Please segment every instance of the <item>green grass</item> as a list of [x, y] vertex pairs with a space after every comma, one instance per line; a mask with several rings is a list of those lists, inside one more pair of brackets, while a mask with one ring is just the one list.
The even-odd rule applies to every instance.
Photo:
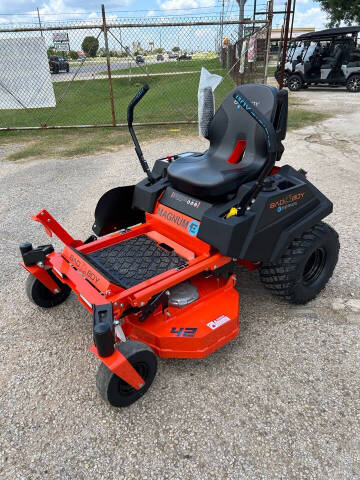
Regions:
[[[183, 75], [156, 76], [152, 78], [131, 79], [123, 78], [113, 78], [116, 118], [117, 123], [126, 123], [126, 110], [130, 100], [146, 80], [152, 88], [136, 108], [135, 121], [144, 122], [183, 120], [197, 120], [197, 95], [199, 75], [195, 70]], [[31, 126], [44, 124], [51, 125], [85, 125], [111, 123], [111, 114], [109, 98], [109, 85], [106, 79], [75, 81], [67, 92], [68, 83], [64, 82], [53, 83], [57, 102], [57, 108], [35, 109], [27, 111], [19, 110], [1, 110], [0, 126]], [[46, 157], [69, 157], [92, 154], [117, 149], [122, 145], [129, 144], [131, 140], [127, 129], [99, 128], [83, 128], [77, 129], [0, 132], [0, 145], [13, 144], [24, 145], [7, 156], [12, 160]], [[153, 126], [137, 128], [140, 141], [172, 136], [173, 137], [197, 135], [197, 126], [189, 125], [171, 126]], [[300, 109], [296, 98], [290, 97], [290, 104], [288, 125], [289, 129], [301, 127], [321, 120], [327, 116], [321, 113]], [[224, 76], [227, 72], [219, 68], [219, 64], [217, 58], [195, 59], [190, 62], [174, 62], [166, 64], [177, 68], [179, 64], [185, 68], [199, 69], [202, 65]], [[216, 102], [218, 106], [235, 84], [228, 75], [216, 91]], [[161, 63], [150, 65], [154, 69], [164, 67]]]
[[[55, 125], [77, 125], [110, 124], [112, 121], [109, 96], [109, 85], [107, 79], [74, 81], [68, 90], [69, 84], [65, 82], [57, 82], [53, 84], [57, 103], [57, 108], [30, 109], [26, 111], [18, 109], [1, 111], [0, 127]], [[128, 103], [137, 91], [145, 82], [149, 83], [151, 89], [136, 110], [135, 119], [140, 122], [155, 121], [187, 120], [196, 119], [197, 111], [197, 92], [200, 73], [190, 72], [184, 75], [156, 76], [152, 78], [145, 77], [140, 79], [114, 78], [113, 84], [116, 118], [117, 123], [126, 123], [126, 112]], [[228, 91], [232, 90], [234, 83], [228, 75], [217, 90], [217, 100], [221, 101]], [[225, 71], [221, 69], [217, 72], [225, 76]]]
[[[21, 161], [33, 158], [69, 158], [79, 156], [84, 156], [104, 152], [116, 151], [123, 145], [127, 145], [131, 143], [131, 139], [127, 129], [123, 128], [110, 128], [103, 127], [99, 128], [92, 128], [53, 130], [0, 132], [0, 146], [13, 145], [23, 145], [7, 156], [7, 160], [17, 161]], [[183, 137], [196, 136], [198, 129], [197, 125], [181, 125], [172, 127], [157, 126], [137, 127], [136, 130], [140, 142], [162, 138], [175, 137]]]
[[[126, 123], [126, 110], [129, 102], [136, 92], [145, 82], [149, 83], [151, 89], [136, 110], [136, 120], [140, 122], [151, 121], [163, 121], [196, 119], [197, 109], [197, 92], [201, 66], [205, 66], [208, 70], [222, 75], [226, 78], [216, 90], [216, 99], [219, 104], [226, 94], [235, 86], [225, 69], [221, 69], [217, 58], [197, 58], [191, 61], [171, 62], [160, 62], [149, 66], [149, 73], [162, 72], [165, 68], [168, 72], [181, 71], [188, 71], [183, 75], [169, 75], [149, 77], [113, 78], [113, 85], [116, 119], [117, 123]], [[109, 95], [109, 85], [107, 79], [74, 81], [70, 86], [67, 82], [53, 82], [57, 108], [23, 109], [2, 110], [0, 120], [0, 127], [12, 127], [49, 125], [79, 125], [108, 124], [112, 123]], [[138, 67], [134, 70], [137, 74], [143, 71], [144, 67]], [[127, 69], [118, 71], [126, 74]]]
[[[131, 139], [126, 128], [104, 128], [88, 128], [76, 129], [4, 132], [0, 132], [0, 145], [20, 144], [24, 145], [7, 156], [8, 160], [16, 161], [34, 158], [52, 158], [56, 157], [67, 158], [94, 154], [109, 151], [116, 151], [123, 145], [131, 145]], [[176, 138], [197, 136], [198, 129], [197, 125], [180, 125], [176, 126], [151, 126], [137, 127], [136, 131], [140, 142], [159, 139]], [[288, 120], [288, 130], [297, 129], [320, 121], [328, 117], [328, 115], [298, 108], [295, 103], [294, 107], [290, 105]]]
[[275, 73], [277, 67], [275, 66], [269, 66], [268, 69], [268, 77], [273, 77]]
[[324, 113], [305, 110], [298, 108], [294, 108], [289, 111], [288, 120], [288, 129], [292, 130], [293, 129], [298, 129], [321, 121], [329, 117], [329, 115]]

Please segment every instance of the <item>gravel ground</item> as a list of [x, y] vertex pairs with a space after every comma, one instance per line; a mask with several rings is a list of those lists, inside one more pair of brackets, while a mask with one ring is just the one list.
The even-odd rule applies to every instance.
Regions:
[[[337, 114], [325, 122], [289, 133], [282, 162], [307, 169], [311, 181], [334, 201], [334, 212], [327, 221], [340, 233], [341, 254], [335, 274], [320, 297], [306, 306], [291, 306], [269, 295], [260, 285], [257, 274], [239, 271], [238, 286], [241, 297], [241, 321], [239, 337], [204, 360], [161, 360], [153, 386], [141, 400], [127, 409], [119, 410], [107, 406], [99, 397], [94, 378], [98, 361], [88, 350], [91, 340], [91, 317], [73, 296], [64, 304], [51, 311], [43, 311], [28, 302], [24, 293], [25, 272], [18, 266], [18, 243], [28, 239], [37, 244], [48, 242], [41, 227], [27, 217], [44, 206], [79, 239], [89, 235], [97, 198], [110, 187], [137, 182], [142, 176], [132, 149], [125, 146], [116, 153], [69, 160], [46, 160], [17, 163], [1, 162], [0, 225], [0, 259], [2, 276], [0, 311], [0, 479], [7, 479], [190, 479], [358, 479], [360, 470], [359, 379], [360, 282], [359, 265], [359, 148], [360, 96], [337, 90], [307, 90], [296, 95], [314, 106]], [[145, 150], [148, 158], [193, 149], [204, 149], [205, 143], [196, 138], [183, 139], [164, 142], [147, 143]]]

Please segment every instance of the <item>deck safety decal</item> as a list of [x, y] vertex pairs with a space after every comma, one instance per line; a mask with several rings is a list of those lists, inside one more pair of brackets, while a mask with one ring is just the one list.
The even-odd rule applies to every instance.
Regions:
[[221, 326], [229, 321], [230, 321], [230, 319], [229, 317], [225, 315], [221, 315], [221, 316], [214, 320], [208, 323], [207, 325], [210, 329], [214, 330]]

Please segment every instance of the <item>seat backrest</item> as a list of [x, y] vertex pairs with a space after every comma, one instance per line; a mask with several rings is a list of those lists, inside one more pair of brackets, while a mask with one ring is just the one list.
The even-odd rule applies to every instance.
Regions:
[[[252, 162], [263, 163], [267, 157], [267, 145], [263, 129], [258, 125], [244, 109], [237, 109], [237, 102], [233, 97], [234, 93], [247, 97], [266, 118], [273, 123], [277, 137], [277, 160], [279, 160], [284, 149], [281, 142], [286, 137], [288, 104], [287, 90], [278, 90], [274, 87], [261, 84], [247, 84], [235, 88], [223, 101], [210, 123], [207, 137], [210, 142], [209, 155], [211, 161], [216, 163], [223, 162], [228, 162], [245, 166]], [[243, 144], [244, 150], [238, 147]]]

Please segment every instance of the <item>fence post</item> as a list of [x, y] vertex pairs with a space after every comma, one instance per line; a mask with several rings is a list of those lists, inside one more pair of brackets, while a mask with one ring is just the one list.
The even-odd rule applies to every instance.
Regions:
[[268, 70], [269, 60], [271, 41], [272, 24], [273, 18], [273, 0], [270, 0], [268, 4], [268, 15], [267, 19], [268, 21], [267, 26], [267, 30], [265, 46], [265, 59], [264, 74], [263, 83], [267, 85], [267, 80]]
[[105, 44], [105, 48], [107, 64], [107, 69], [109, 84], [110, 103], [111, 107], [112, 121], [113, 126], [116, 126], [116, 122], [114, 102], [113, 89], [111, 73], [110, 57], [108, 45], [108, 39], [106, 22], [105, 9], [104, 4], [102, 4], [101, 7], [102, 11], [103, 27], [104, 38]]

